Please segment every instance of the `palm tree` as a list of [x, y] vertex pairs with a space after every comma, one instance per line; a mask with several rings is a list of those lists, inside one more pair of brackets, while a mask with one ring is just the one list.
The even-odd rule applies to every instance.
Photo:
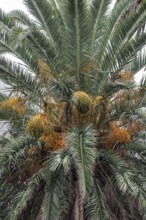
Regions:
[[0, 193], [0, 215], [1, 219], [15, 220], [19, 219], [65, 220], [73, 219], [78, 220], [109, 220], [131, 220], [144, 219], [146, 202], [145, 179], [146, 156], [145, 137], [146, 122], [144, 108], [146, 104], [145, 98], [146, 82], [143, 78], [139, 87], [133, 81], [133, 75], [146, 65], [146, 55], [144, 47], [146, 43], [146, 35], [143, 31], [139, 35], [135, 34], [141, 25], [146, 21], [145, 4], [143, 3], [121, 21], [120, 19], [133, 0], [122, 0], [111, 9], [112, 0], [57, 0], [23, 0], [30, 13], [31, 17], [22, 11], [16, 10], [9, 13], [0, 12], [0, 79], [9, 85], [10, 96], [0, 93], [0, 119], [8, 122], [10, 138], [1, 136], [0, 165], [1, 184]]

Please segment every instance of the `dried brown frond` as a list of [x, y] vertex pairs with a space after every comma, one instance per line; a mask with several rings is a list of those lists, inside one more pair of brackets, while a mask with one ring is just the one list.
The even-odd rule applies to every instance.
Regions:
[[134, 80], [133, 75], [131, 72], [132, 71], [123, 71], [118, 74], [118, 77], [117, 81], [120, 82], [125, 82]]
[[64, 148], [65, 147], [65, 143], [63, 139], [63, 133], [55, 133], [55, 131], [52, 135], [46, 134], [41, 136], [39, 139], [40, 140], [44, 141], [44, 147], [48, 150], [52, 151]]
[[28, 179], [32, 176], [41, 168], [40, 161], [39, 159], [34, 159], [36, 160], [26, 160], [22, 167], [21, 166], [18, 173], [18, 177], [19, 181], [23, 183], [27, 181], [27, 179]]
[[40, 79], [45, 82], [47, 80], [51, 79], [53, 74], [50, 68], [43, 60], [39, 59], [37, 60], [38, 72], [40, 76]]
[[27, 153], [30, 157], [34, 157], [38, 155], [39, 153], [39, 148], [35, 146], [34, 146], [30, 148], [29, 148], [27, 152]]

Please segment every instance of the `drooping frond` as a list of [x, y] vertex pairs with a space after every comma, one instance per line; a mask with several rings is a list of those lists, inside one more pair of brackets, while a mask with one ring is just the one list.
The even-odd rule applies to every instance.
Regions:
[[8, 142], [6, 146], [2, 147], [1, 146], [0, 158], [0, 162], [1, 166], [0, 171], [1, 176], [4, 175], [10, 174], [14, 172], [19, 169], [19, 165], [20, 167], [23, 163], [27, 155], [25, 148], [32, 144], [36, 141], [31, 138], [32, 137], [21, 137], [17, 140], [13, 140], [10, 142]]
[[87, 127], [87, 128], [80, 129], [74, 128], [71, 133], [68, 133], [67, 140], [67, 145], [71, 148], [70, 150], [74, 160], [75, 160], [76, 171], [77, 173], [79, 184], [79, 189], [81, 192], [83, 199], [90, 194], [93, 184], [92, 174], [93, 170], [93, 165], [95, 161], [95, 153], [94, 155], [95, 145], [96, 139], [94, 131], [91, 127]]

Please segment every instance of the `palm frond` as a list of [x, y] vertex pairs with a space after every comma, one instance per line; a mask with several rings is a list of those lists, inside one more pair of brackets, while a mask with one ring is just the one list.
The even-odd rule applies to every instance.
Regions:
[[36, 25], [36, 21], [35, 23], [32, 19], [30, 19], [26, 13], [24, 11], [20, 10], [16, 9], [18, 10], [13, 10], [8, 13], [9, 17], [13, 19], [14, 20], [15, 20], [16, 25], [20, 26], [17, 24], [22, 24], [22, 26], [26, 26], [31, 27]]
[[1, 57], [0, 60], [0, 70], [1, 70], [0, 74], [1, 80], [15, 88], [17, 88], [17, 90], [22, 92], [23, 94], [25, 89], [29, 93], [34, 92], [34, 88], [36, 88], [37, 82], [36, 84], [37, 79], [35, 78], [34, 77], [32, 72], [24, 67], [21, 63], [21, 65], [16, 63], [17, 62], [11, 61], [11, 60], [4, 57]]
[[[68, 180], [67, 176], [69, 173], [70, 169], [70, 165], [69, 156], [66, 150], [64, 151], [65, 150], [58, 152], [57, 152], [52, 155], [50, 159], [47, 163], [48, 168], [47, 175], [44, 172], [44, 179], [47, 183], [45, 187], [45, 194], [41, 210], [42, 210], [42, 215], [43, 219], [58, 219], [61, 213], [65, 210], [67, 211], [68, 207], [68, 205], [65, 201], [67, 196], [65, 193], [66, 193], [66, 184]], [[63, 210], [61, 208], [62, 204], [63, 206]], [[61, 187], [64, 186], [63, 188]], [[61, 202], [64, 201], [63, 203]]]
[[0, 157], [0, 165], [1, 163], [0, 173], [1, 177], [3, 175], [11, 174], [10, 173], [14, 172], [19, 169], [19, 165], [20, 167], [24, 162], [27, 156], [27, 154], [25, 150], [26, 147], [35, 143], [35, 140], [30, 137], [20, 137], [16, 140], [12, 140], [12, 141], [7, 143], [4, 147], [1, 148]]
[[104, 194], [102, 191], [102, 190], [98, 182], [99, 181], [95, 181], [95, 186], [94, 186], [91, 198], [88, 199], [87, 204], [85, 204], [85, 218], [89, 220], [94, 219], [92, 220], [97, 219], [102, 220], [100, 219], [105, 219], [105, 220], [109, 218], [106, 206], [106, 202]]
[[90, 194], [92, 186], [93, 186], [93, 177], [92, 179], [93, 165], [95, 160], [95, 156], [94, 152], [95, 148], [95, 143], [96, 139], [94, 131], [91, 127], [87, 127], [80, 130], [76, 128], [73, 128], [73, 129], [68, 135], [66, 139], [67, 145], [70, 146], [72, 155], [75, 162], [76, 170], [78, 178], [79, 184], [79, 188], [83, 197], [84, 198]]
[[59, 36], [56, 37], [57, 32], [56, 28], [54, 32], [54, 27], [56, 23], [56, 20], [53, 19], [52, 14], [52, 8], [48, 2], [47, 1], [43, 2], [41, 1], [37, 1], [37, 2], [33, 0], [29, 1], [25, 0], [24, 2], [30, 11], [40, 23], [40, 24], [44, 30], [45, 30], [51, 42], [53, 48], [56, 50], [56, 43], [57, 43], [54, 39], [54, 37], [59, 40]]
[[[92, 0], [89, 4], [89, 5], [91, 12], [92, 15], [91, 15], [93, 22], [94, 25], [93, 25], [91, 33], [92, 33], [91, 35], [90, 52], [90, 56], [94, 56], [94, 53], [96, 53], [95, 49], [96, 47], [102, 39], [101, 37], [103, 33], [101, 33], [103, 25], [104, 25], [104, 20], [106, 16], [107, 10], [108, 10], [111, 3], [111, 0], [109, 0], [105, 2], [104, 0], [100, 1], [98, 1]], [[98, 40], [98, 41], [95, 40], [99, 39]], [[102, 16], [102, 21], [101, 19]]]
[[[138, 28], [140, 23], [142, 23], [145, 19], [144, 6], [142, 6], [136, 10], [135, 13], [132, 14], [124, 20], [120, 26], [120, 31], [117, 25], [114, 27], [113, 36], [111, 31], [110, 33], [110, 38], [108, 38], [108, 41], [106, 51], [105, 49], [106, 53], [103, 56], [102, 66], [103, 65], [107, 68], [108, 62], [111, 63], [113, 58], [115, 61], [115, 57], [116, 53], [118, 54], [118, 52], [115, 51], [117, 51], [125, 45], [127, 41], [129, 41], [131, 37], [133, 37], [134, 34]], [[134, 19], [135, 21], [135, 25], [133, 26], [130, 27], [132, 28], [127, 27], [127, 23], [130, 25], [133, 21]], [[112, 12], [111, 17], [113, 16], [114, 12]], [[111, 53], [112, 51], [112, 55]], [[110, 56], [111, 54], [111, 58]]]
[[[13, 202], [10, 213], [9, 214], [11, 215], [7, 216], [14, 220], [17, 220], [21, 215], [24, 209], [27, 208], [28, 202], [32, 200], [32, 199], [36, 192], [37, 193], [40, 187], [40, 183], [42, 182], [42, 178], [41, 177], [38, 172], [38, 174], [35, 174], [30, 180], [25, 189], [26, 190], [24, 190], [20, 192], [13, 198]], [[16, 211], [14, 212], [13, 213], [14, 207]], [[20, 202], [21, 199], [21, 204]]]

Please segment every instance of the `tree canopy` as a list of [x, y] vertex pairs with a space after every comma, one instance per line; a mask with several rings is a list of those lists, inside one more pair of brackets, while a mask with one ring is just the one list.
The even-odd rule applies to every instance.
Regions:
[[31, 15], [19, 10], [15, 10], [8, 13], [0, 10], [0, 79], [9, 86], [10, 95], [0, 93], [0, 120], [8, 123], [10, 137], [0, 137], [0, 218], [12, 220], [32, 220], [36, 219], [49, 220], [125, 220], [144, 220], [146, 211], [145, 169], [146, 165], [146, 116], [145, 112], [146, 100], [146, 79], [142, 79], [140, 85], [135, 84], [133, 75], [146, 66], [146, 31], [139, 31], [139, 27], [143, 27], [146, 21], [146, 2], [141, 0], [135, 9], [127, 13], [127, 9], [133, 4], [133, 0], [125, 0], [119, 1], [112, 7], [112, 0], [23, 0]]

